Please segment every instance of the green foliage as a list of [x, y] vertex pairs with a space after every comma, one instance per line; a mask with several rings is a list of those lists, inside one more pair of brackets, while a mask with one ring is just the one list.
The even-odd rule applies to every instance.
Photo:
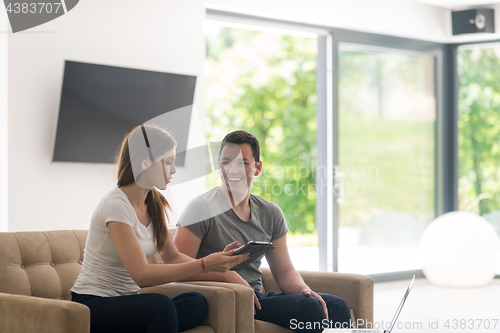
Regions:
[[[300, 233], [311, 233], [315, 231], [315, 212], [316, 110], [315, 79], [316, 59], [316, 40], [306, 38], [265, 33], [247, 32], [223, 27], [216, 38], [207, 39], [206, 121], [210, 140], [220, 141], [224, 135], [233, 130], [242, 129], [254, 134], [259, 140], [261, 147], [261, 157], [264, 169], [260, 176], [256, 178], [252, 192], [275, 203], [284, 211], [290, 231]], [[212, 185], [218, 184], [218, 179], [212, 179]]]
[[458, 123], [459, 157], [459, 210], [471, 210], [481, 215], [500, 208], [500, 95], [500, 48], [477, 48], [458, 51], [459, 93], [459, 119]]

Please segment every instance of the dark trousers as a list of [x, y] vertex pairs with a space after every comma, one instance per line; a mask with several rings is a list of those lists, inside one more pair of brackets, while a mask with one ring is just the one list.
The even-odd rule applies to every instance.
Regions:
[[175, 333], [193, 328], [203, 321], [207, 315], [208, 307], [205, 299], [200, 293], [191, 292], [181, 294], [171, 299], [164, 295], [158, 294], [142, 294], [112, 297], [102, 297], [72, 293], [72, 300], [85, 305], [89, 307], [91, 312], [91, 333], [132, 332], [136, 333], [143, 332], [151, 333], [155, 332], [170, 333]]
[[350, 310], [346, 302], [340, 297], [328, 294], [319, 294], [327, 304], [329, 318], [327, 321], [322, 308], [318, 300], [314, 297], [301, 294], [296, 294], [286, 295], [282, 293], [270, 292], [268, 293], [256, 293], [262, 308], [256, 311], [255, 319], [273, 323], [282, 327], [290, 329], [296, 332], [304, 332], [317, 333], [321, 332], [326, 328], [343, 328], [350, 328], [351, 321]]

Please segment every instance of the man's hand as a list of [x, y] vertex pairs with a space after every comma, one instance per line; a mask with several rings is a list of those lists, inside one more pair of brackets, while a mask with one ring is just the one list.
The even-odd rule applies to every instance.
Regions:
[[307, 296], [311, 296], [317, 299], [320, 303], [323, 309], [326, 319], [329, 319], [328, 314], [328, 310], [325, 302], [320, 295], [319, 295], [310, 289], [307, 288], [302, 290], [301, 293]]
[[[243, 285], [253, 290], [253, 288], [249, 285], [247, 281], [240, 276], [239, 274], [234, 271], [231, 271], [224, 274], [224, 281], [228, 283], [234, 283]], [[240, 247], [240, 245], [239, 241], [236, 241], [230, 244], [229, 244], [225, 247], [224, 252], [234, 252], [236, 248]], [[261, 306], [259, 301], [257, 297], [254, 292], [254, 303], [256, 308], [260, 310]], [[254, 315], [256, 314], [256, 310], [254, 308]]]

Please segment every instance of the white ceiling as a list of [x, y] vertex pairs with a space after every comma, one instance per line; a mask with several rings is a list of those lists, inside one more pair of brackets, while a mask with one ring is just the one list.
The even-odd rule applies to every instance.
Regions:
[[442, 7], [453, 9], [468, 6], [476, 6], [492, 4], [498, 3], [498, 1], [478, 0], [409, 0], [412, 1], [429, 4], [437, 6]]

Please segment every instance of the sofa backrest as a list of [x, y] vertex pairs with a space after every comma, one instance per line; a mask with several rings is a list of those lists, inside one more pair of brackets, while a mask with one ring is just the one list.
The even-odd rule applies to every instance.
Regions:
[[60, 230], [56, 231], [0, 233], [0, 292], [6, 293], [41, 297], [55, 299], [70, 300], [69, 290], [73, 285], [81, 269], [84, 248], [88, 231], [84, 230]]
[[[81, 269], [85, 244], [88, 232], [87, 230], [59, 230], [57, 231], [33, 232], [20, 232], [0, 233], [0, 292], [6, 293], [57, 299], [70, 300], [71, 296], [69, 290], [73, 285]], [[148, 259], [149, 263], [162, 263], [160, 256], [156, 253], [155, 256]], [[169, 232], [173, 238], [176, 229], [169, 229]]]

